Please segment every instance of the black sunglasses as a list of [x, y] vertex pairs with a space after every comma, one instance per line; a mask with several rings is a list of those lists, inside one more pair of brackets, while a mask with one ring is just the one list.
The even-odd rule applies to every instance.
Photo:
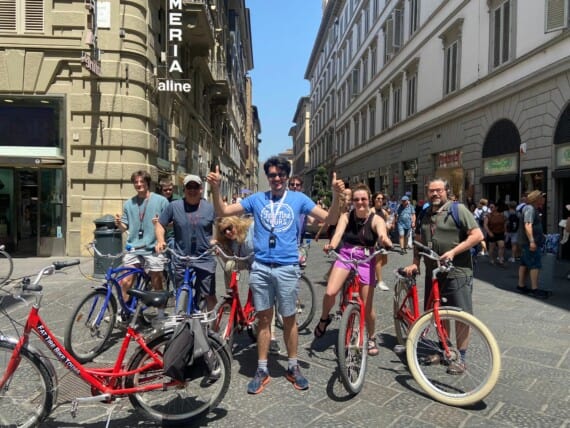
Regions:
[[303, 185], [300, 183], [289, 183], [289, 187], [298, 188], [299, 188]]
[[283, 178], [281, 179], [287, 178], [287, 174], [283, 173], [268, 173], [267, 176], [270, 179], [274, 179], [278, 177]]

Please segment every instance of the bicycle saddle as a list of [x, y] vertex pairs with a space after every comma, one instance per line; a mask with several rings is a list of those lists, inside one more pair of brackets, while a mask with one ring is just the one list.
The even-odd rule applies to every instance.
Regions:
[[135, 297], [141, 300], [146, 306], [150, 306], [157, 307], [165, 306], [169, 298], [170, 294], [168, 291], [146, 291], [135, 289], [129, 289], [127, 292], [128, 295]]

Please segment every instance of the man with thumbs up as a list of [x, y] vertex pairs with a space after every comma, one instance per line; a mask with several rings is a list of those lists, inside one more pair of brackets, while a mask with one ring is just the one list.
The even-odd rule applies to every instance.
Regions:
[[310, 215], [318, 220], [337, 220], [339, 213], [339, 195], [344, 191], [344, 183], [333, 174], [332, 182], [333, 190], [333, 203], [328, 212], [318, 206], [304, 193], [287, 191], [287, 183], [291, 170], [291, 166], [288, 160], [282, 157], [271, 157], [264, 163], [264, 171], [269, 181], [270, 191], [256, 193], [241, 201], [230, 205], [224, 205], [219, 191], [221, 179], [218, 167], [207, 175], [207, 180], [211, 186], [216, 214], [220, 216], [238, 215], [246, 213], [254, 215], [254, 250], [255, 258], [250, 275], [250, 287], [252, 291], [258, 320], [258, 367], [254, 377], [248, 385], [247, 392], [251, 394], [259, 394], [270, 380], [267, 368], [267, 360], [271, 335], [270, 326], [273, 314], [274, 301], [277, 301], [279, 313], [283, 316], [284, 332], [284, 339], [288, 355], [288, 368], [286, 377], [297, 390], [306, 390], [309, 386], [308, 380], [301, 374], [297, 360], [298, 335], [296, 318], [297, 281], [300, 276], [297, 242], [300, 215]]

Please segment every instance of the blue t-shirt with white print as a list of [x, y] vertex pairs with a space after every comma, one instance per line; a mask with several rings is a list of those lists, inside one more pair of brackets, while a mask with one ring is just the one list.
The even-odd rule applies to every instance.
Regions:
[[[280, 198], [271, 200], [271, 192], [258, 192], [244, 199], [240, 203], [246, 212], [254, 215], [254, 244], [255, 260], [264, 263], [275, 263], [283, 265], [289, 265], [298, 263], [298, 251], [299, 215], [309, 214], [316, 205], [305, 193], [288, 191]], [[274, 248], [269, 248], [269, 241], [272, 228], [276, 243]]]

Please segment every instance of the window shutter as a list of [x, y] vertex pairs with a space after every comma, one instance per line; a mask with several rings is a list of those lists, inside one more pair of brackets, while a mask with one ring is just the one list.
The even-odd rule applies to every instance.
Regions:
[[44, 6], [43, 4], [44, 0], [25, 0], [25, 31], [38, 32], [44, 32]]
[[393, 38], [393, 44], [394, 48], [400, 48], [402, 44], [403, 24], [403, 14], [401, 9], [394, 9], [394, 18], [393, 29], [394, 33]]
[[16, 31], [16, 0], [0, 0], [0, 31]]
[[393, 20], [390, 18], [386, 20], [385, 43], [385, 51], [387, 55], [391, 55], [393, 51]]
[[568, 4], [568, 0], [546, 0], [545, 27], [545, 32], [550, 32], [564, 28], [567, 26]]

